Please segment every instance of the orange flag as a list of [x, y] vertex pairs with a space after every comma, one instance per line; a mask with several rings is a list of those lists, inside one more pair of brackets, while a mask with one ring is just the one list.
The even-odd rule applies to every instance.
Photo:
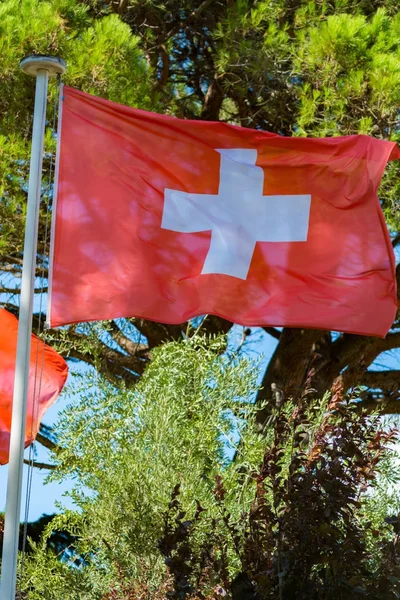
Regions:
[[[31, 345], [29, 385], [29, 392], [26, 427], [25, 447], [29, 445], [35, 438], [39, 428], [40, 422], [45, 412], [49, 408], [59, 395], [66, 381], [68, 373], [68, 366], [64, 359], [54, 350], [32, 334]], [[6, 464], [9, 459], [9, 449], [14, 381], [17, 342], [18, 322], [15, 316], [4, 309], [0, 309], [0, 464]], [[35, 372], [36, 374], [36, 394], [35, 391]]]

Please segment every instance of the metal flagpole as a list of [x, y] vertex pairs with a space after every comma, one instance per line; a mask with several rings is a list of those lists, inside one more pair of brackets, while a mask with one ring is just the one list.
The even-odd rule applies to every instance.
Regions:
[[56, 57], [44, 56], [28, 56], [21, 61], [20, 66], [24, 73], [36, 77], [36, 85], [27, 208], [23, 261], [19, 323], [14, 388], [7, 487], [0, 592], [0, 600], [15, 600], [22, 482], [29, 374], [30, 353], [37, 244], [39, 208], [40, 204], [44, 135], [46, 114], [48, 78], [65, 72], [66, 68], [64, 61]]

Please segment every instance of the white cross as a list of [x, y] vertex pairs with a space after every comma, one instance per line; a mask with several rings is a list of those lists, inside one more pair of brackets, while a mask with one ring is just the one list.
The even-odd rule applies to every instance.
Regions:
[[287, 195], [263, 196], [264, 170], [256, 165], [257, 149], [218, 149], [221, 156], [220, 171], [220, 181], [218, 194], [198, 194], [166, 189], [161, 228], [184, 233], [193, 233], [211, 230], [211, 241], [201, 274], [215, 273], [228, 275], [242, 279], [247, 278], [256, 242], [303, 242], [307, 240], [311, 199], [311, 195]]

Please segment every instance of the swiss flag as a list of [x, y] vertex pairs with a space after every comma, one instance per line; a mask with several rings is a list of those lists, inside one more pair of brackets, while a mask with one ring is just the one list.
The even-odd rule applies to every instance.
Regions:
[[395, 262], [390, 240], [376, 194], [387, 160], [400, 157], [395, 144], [363, 136], [322, 139], [289, 138], [217, 122], [188, 121], [129, 108], [65, 87], [63, 91], [60, 144], [58, 159], [58, 193], [54, 211], [49, 324], [55, 326], [76, 322], [132, 316], [168, 323], [180, 323], [197, 315], [210, 313], [247, 326], [264, 325], [319, 328], [383, 336], [391, 326], [396, 312]]
[[[61, 391], [67, 379], [68, 369], [66, 362], [57, 352], [36, 337], [32, 334], [31, 345], [28, 402], [26, 426], [25, 446], [29, 445], [35, 438], [44, 413], [56, 399]], [[4, 309], [0, 309], [0, 464], [8, 463], [11, 425], [12, 407], [14, 383], [18, 327], [18, 321], [15, 316]]]

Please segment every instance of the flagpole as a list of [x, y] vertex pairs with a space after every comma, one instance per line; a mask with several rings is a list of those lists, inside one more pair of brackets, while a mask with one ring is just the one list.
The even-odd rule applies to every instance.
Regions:
[[44, 135], [46, 115], [48, 78], [65, 72], [66, 68], [64, 61], [56, 57], [35, 55], [26, 57], [21, 61], [20, 66], [23, 72], [36, 78], [36, 85], [28, 193], [20, 304], [18, 336], [13, 401], [6, 502], [0, 592], [0, 600], [15, 600], [22, 484], [23, 464], [29, 377], [29, 370], [36, 260], [39, 210], [40, 204]]

